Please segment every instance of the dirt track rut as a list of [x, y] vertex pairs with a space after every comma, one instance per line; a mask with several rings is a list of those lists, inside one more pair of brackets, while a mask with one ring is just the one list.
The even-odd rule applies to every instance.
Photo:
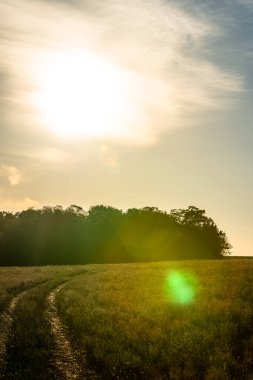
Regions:
[[[82, 350], [82, 354], [77, 350], [73, 348], [69, 338], [67, 329], [62, 323], [58, 313], [56, 301], [57, 293], [60, 291], [67, 281], [55, 288], [50, 292], [47, 298], [46, 309], [46, 316], [49, 323], [52, 336], [54, 343], [52, 350], [50, 363], [55, 369], [54, 378], [61, 380], [97, 380], [98, 378], [93, 370], [90, 369], [86, 364], [86, 357], [84, 352]], [[30, 289], [21, 292], [12, 299], [4, 311], [0, 314], [0, 378], [8, 374], [6, 366], [7, 360], [7, 353], [13, 332], [12, 329], [13, 321], [17, 304]]]
[[24, 296], [27, 291], [28, 290], [25, 290], [13, 298], [12, 299], [8, 306], [2, 313], [0, 316], [0, 377], [2, 373], [5, 363], [7, 348], [8, 341], [11, 333], [11, 330], [13, 319], [14, 314], [16, 306], [20, 299]]
[[[84, 365], [80, 366], [78, 358], [79, 357], [78, 353], [73, 347], [70, 342], [66, 328], [62, 323], [58, 314], [57, 306], [56, 301], [57, 294], [62, 288], [66, 284], [63, 284], [53, 290], [49, 295], [47, 301], [47, 314], [55, 344], [55, 349], [53, 353], [53, 364], [61, 375], [63, 379], [70, 380], [74, 379], [85, 380], [92, 380], [97, 378], [94, 372]], [[85, 362], [85, 356], [83, 356], [81, 361]]]

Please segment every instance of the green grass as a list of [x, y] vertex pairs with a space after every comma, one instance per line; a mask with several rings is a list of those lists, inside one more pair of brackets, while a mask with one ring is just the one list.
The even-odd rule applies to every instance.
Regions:
[[[90, 365], [94, 366], [103, 379], [250, 379], [253, 375], [253, 262], [248, 260], [198, 261], [140, 264], [104, 265], [91, 266], [86, 274], [73, 279], [64, 286], [58, 296], [58, 305], [63, 318], [80, 349], [86, 348]], [[182, 288], [177, 295], [177, 287]], [[182, 294], [191, 295], [185, 298]]]
[[65, 275], [72, 272], [76, 270], [77, 267], [69, 266], [47, 266], [45, 267], [0, 267], [0, 312], [3, 310], [12, 297], [22, 291], [33, 287], [38, 284], [48, 281], [58, 276]]
[[50, 326], [46, 318], [46, 299], [51, 290], [67, 280], [57, 296], [58, 307], [62, 319], [68, 328], [73, 343], [80, 353], [79, 358], [82, 362], [82, 354], [86, 352], [88, 364], [103, 379], [144, 379], [155, 380], [168, 379], [247, 380], [253, 377], [253, 260], [239, 259], [217, 261], [180, 261], [160, 263], [70, 266], [28, 268], [0, 268], [0, 286], [1, 302], [0, 306], [4, 307], [12, 297], [24, 289], [29, 289], [17, 304], [14, 315], [11, 338], [8, 345], [6, 366], [4, 374], [5, 379], [56, 379], [61, 377], [52, 366], [52, 352], [54, 343], [50, 331]]
[[25, 268], [1, 268], [0, 271], [3, 276], [1, 280], [5, 285], [6, 292], [9, 296], [27, 290], [17, 303], [13, 318], [12, 331], [7, 348], [6, 362], [4, 366], [2, 375], [6, 380], [17, 379], [37, 380], [48, 379], [59, 379], [60, 375], [56, 371], [52, 363], [52, 353], [54, 349], [54, 343], [50, 330], [50, 326], [46, 314], [46, 302], [49, 292], [53, 289], [74, 276], [84, 272], [85, 268], [78, 266], [57, 266], [53, 267]]
[[55, 378], [53, 369], [50, 362], [51, 356], [51, 351], [53, 348], [53, 342], [50, 333], [50, 327], [44, 312], [46, 305], [46, 297], [51, 288], [61, 282], [59, 280], [49, 282], [39, 286], [26, 293], [17, 305], [13, 323], [12, 333], [7, 352], [7, 361], [5, 367], [4, 378], [9, 379], [51, 379]]

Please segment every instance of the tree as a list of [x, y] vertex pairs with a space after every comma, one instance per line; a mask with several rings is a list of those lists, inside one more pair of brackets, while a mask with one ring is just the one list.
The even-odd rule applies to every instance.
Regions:
[[190, 206], [186, 209], [174, 209], [169, 213], [160, 210], [156, 207], [133, 208], [125, 212], [109, 206], [100, 205], [91, 207], [87, 213], [80, 206], [72, 205], [65, 209], [61, 206], [50, 207], [46, 206], [41, 209], [29, 209], [15, 213], [0, 212], [0, 265], [36, 265], [59, 264], [75, 264], [115, 262], [157, 261], [174, 259], [219, 258], [229, 253], [231, 246], [225, 233], [219, 229], [211, 218], [207, 217], [205, 211], [194, 206]]
[[206, 212], [194, 206], [190, 206], [186, 209], [175, 209], [171, 210], [171, 214], [179, 224], [183, 232], [181, 235], [180, 249], [194, 257], [198, 256], [206, 258], [216, 258], [230, 253], [231, 245], [228, 241], [226, 234], [223, 231], [219, 230], [212, 218], [206, 216]]

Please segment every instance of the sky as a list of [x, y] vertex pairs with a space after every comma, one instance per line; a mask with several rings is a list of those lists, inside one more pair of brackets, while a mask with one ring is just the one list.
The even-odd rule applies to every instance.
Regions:
[[90, 206], [99, 204], [110, 205], [124, 210], [134, 207], [155, 206], [168, 211], [173, 208], [185, 208], [191, 204], [204, 210], [227, 235], [232, 245], [234, 255], [253, 255], [253, 124], [253, 0], [170, 0], [108, 0], [104, 2], [96, 0], [0, 0], [0, 209], [14, 211], [47, 205], [64, 205], [77, 204], [87, 210]]

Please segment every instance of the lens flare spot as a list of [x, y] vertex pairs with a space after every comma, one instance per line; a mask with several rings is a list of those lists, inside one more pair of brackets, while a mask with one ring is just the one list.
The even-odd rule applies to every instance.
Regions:
[[166, 292], [168, 296], [172, 302], [184, 305], [192, 303], [195, 299], [197, 286], [197, 279], [194, 274], [185, 272], [179, 271], [174, 270], [169, 273], [166, 279]]

